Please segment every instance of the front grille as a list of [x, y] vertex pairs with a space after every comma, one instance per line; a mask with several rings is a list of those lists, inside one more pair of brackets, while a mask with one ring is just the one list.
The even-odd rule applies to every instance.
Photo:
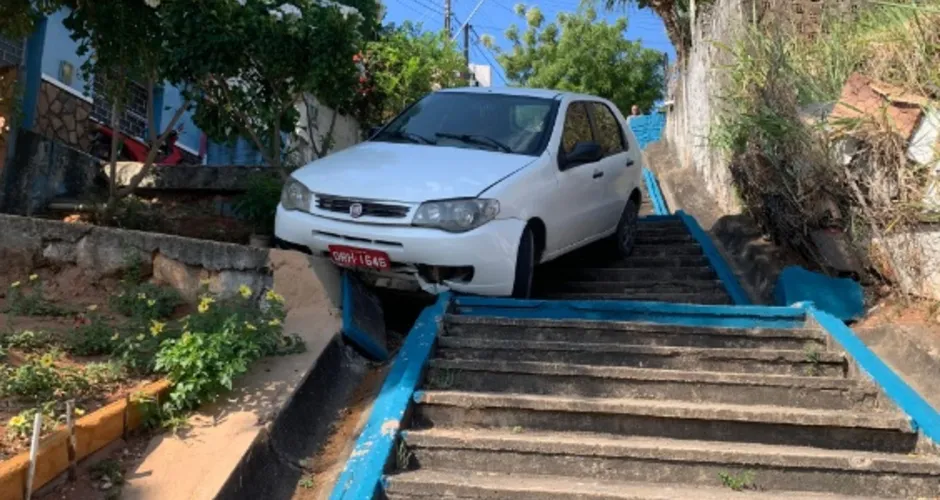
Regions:
[[358, 203], [362, 205], [362, 216], [380, 217], [387, 218], [402, 218], [406, 217], [409, 211], [409, 207], [402, 205], [396, 205], [357, 200], [348, 198], [318, 194], [316, 197], [316, 207], [321, 210], [349, 214], [350, 212], [350, 206], [354, 203]]

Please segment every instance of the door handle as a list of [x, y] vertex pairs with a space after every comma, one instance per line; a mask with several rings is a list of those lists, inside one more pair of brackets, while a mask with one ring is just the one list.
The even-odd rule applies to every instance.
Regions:
[[604, 172], [599, 170], [595, 170], [592, 177], [595, 179], [602, 177], [603, 177], [604, 173]]
[[626, 167], [630, 167], [634, 165], [635, 161], [631, 159], [626, 162]]

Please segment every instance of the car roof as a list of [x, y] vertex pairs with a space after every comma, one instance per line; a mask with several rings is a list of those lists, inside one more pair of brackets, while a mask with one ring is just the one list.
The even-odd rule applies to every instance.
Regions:
[[602, 99], [600, 97], [556, 90], [532, 88], [512, 87], [461, 87], [441, 90], [437, 92], [454, 93], [483, 93], [507, 95], [514, 95], [552, 99], [564, 96], [568, 96], [595, 99]]

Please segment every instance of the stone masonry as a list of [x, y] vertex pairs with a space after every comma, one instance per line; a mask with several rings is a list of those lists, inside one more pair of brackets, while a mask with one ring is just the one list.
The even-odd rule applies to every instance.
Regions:
[[37, 121], [34, 129], [44, 136], [82, 151], [89, 151], [91, 148], [90, 125], [89, 117], [91, 113], [92, 104], [66, 91], [51, 83], [43, 81], [41, 85], [38, 103]]

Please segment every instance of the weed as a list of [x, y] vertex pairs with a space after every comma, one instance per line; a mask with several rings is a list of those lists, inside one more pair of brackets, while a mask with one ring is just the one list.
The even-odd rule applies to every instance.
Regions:
[[0, 341], [5, 347], [19, 349], [24, 351], [31, 352], [47, 347], [55, 340], [53, 335], [45, 331], [24, 330], [19, 332], [9, 334], [4, 336]]
[[399, 439], [396, 448], [395, 460], [396, 470], [408, 470], [410, 467], [414, 458], [413, 454], [402, 439]]
[[67, 348], [71, 353], [82, 356], [105, 355], [114, 353], [119, 344], [120, 338], [115, 329], [98, 315], [93, 315], [81, 323], [67, 339]]
[[734, 491], [755, 490], [757, 489], [755, 482], [755, 475], [753, 471], [745, 471], [736, 475], [729, 472], [719, 472], [718, 474], [719, 478], [724, 486]]
[[125, 379], [125, 375], [123, 367], [117, 361], [102, 362], [90, 363], [84, 366], [83, 371], [83, 375], [90, 385], [95, 386], [102, 386], [119, 382]]
[[511, 428], [511, 433], [514, 434], [520, 434], [524, 432], [524, 428], [520, 426], [515, 426]]
[[315, 484], [314, 477], [309, 473], [305, 473], [300, 479], [298, 483], [299, 486], [305, 489], [310, 489], [314, 488]]
[[115, 459], [106, 459], [93, 465], [90, 470], [90, 474], [92, 479], [115, 485], [123, 484], [124, 478], [121, 463]]
[[804, 347], [803, 354], [804, 352], [804, 359], [809, 365], [805, 367], [806, 374], [810, 376], [816, 376], [820, 375], [822, 371], [820, 363], [821, 363], [821, 350], [816, 344], [808, 343]]
[[54, 365], [57, 355], [54, 351], [41, 356], [35, 355], [28, 357], [25, 363], [16, 368], [8, 367], [0, 367], [0, 395], [11, 395], [34, 401], [47, 401], [57, 398], [73, 396], [87, 392], [91, 385], [79, 370], [69, 367], [59, 368]]
[[434, 390], [448, 390], [454, 386], [456, 375], [454, 370], [448, 369], [434, 369], [428, 379], [428, 388]]
[[44, 298], [42, 280], [34, 273], [25, 281], [16, 281], [9, 286], [7, 296], [8, 312], [13, 315], [22, 316], [60, 316], [67, 313]]

